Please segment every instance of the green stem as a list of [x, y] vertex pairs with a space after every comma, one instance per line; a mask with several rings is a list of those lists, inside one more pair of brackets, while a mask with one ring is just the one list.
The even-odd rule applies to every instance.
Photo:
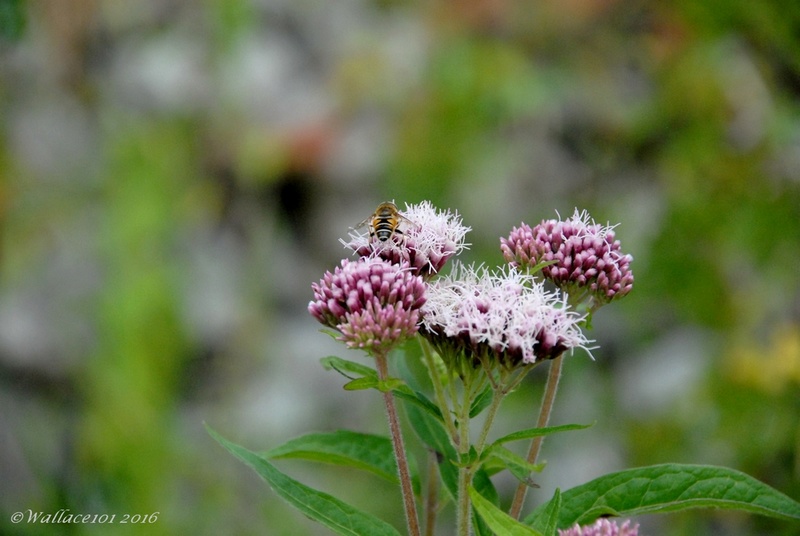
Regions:
[[437, 404], [441, 410], [443, 419], [449, 435], [455, 446], [458, 439], [458, 433], [452, 418], [445, 394], [445, 389], [442, 384], [440, 376], [437, 369], [435, 360], [432, 349], [427, 341], [423, 338], [419, 337], [420, 342], [423, 352], [423, 356], [430, 375], [433, 386]]
[[505, 396], [505, 394], [500, 390], [494, 390], [493, 393], [492, 401], [487, 411], [486, 418], [479, 436], [479, 438], [476, 446], [476, 450], [479, 456], [481, 454], [485, 445], [487, 437], [501, 403]]
[[[394, 452], [397, 464], [409, 536], [420, 536], [420, 530], [415, 500], [411, 478], [398, 416], [392, 391], [387, 389], [383, 394], [387, 413]], [[375, 357], [376, 361], [379, 380], [383, 382], [388, 379], [388, 365], [385, 353], [376, 353]]]
[[479, 436], [478, 442], [476, 446], [476, 450], [479, 456], [485, 447], [487, 437], [501, 403], [508, 394], [514, 391], [534, 365], [523, 365], [510, 373], [501, 369], [499, 378], [496, 382], [492, 376], [490, 367], [484, 366], [484, 370], [491, 383], [493, 391], [493, 396], [492, 401], [487, 411], [487, 416]]
[[[537, 423], [537, 427], [542, 428], [547, 426], [552, 410], [553, 404], [561, 374], [563, 355], [552, 360], [544, 395]], [[520, 515], [528, 489], [527, 483], [520, 483], [516, 490], [509, 513], [514, 519], [518, 519]], [[527, 460], [529, 464], [535, 464], [539, 454], [544, 437], [540, 436], [533, 439], [528, 453]]]
[[461, 464], [459, 468], [457, 505], [457, 536], [469, 536], [471, 529], [471, 505], [469, 495], [469, 486], [471, 482], [472, 474], [472, 465], [465, 463], [470, 451], [469, 436], [469, 416], [470, 400], [469, 396], [470, 386], [469, 376], [465, 376], [463, 380], [464, 384], [464, 399], [458, 412], [458, 421], [459, 438], [458, 451]]

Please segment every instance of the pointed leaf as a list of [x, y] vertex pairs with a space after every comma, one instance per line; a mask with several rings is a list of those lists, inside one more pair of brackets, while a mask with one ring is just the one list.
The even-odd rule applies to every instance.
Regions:
[[377, 378], [377, 372], [372, 368], [363, 364], [348, 360], [335, 356], [328, 356], [320, 360], [323, 367], [327, 370], [335, 370], [347, 378], [352, 380], [358, 377], [373, 377]]
[[478, 415], [491, 404], [495, 392], [492, 390], [491, 385], [487, 385], [475, 398], [472, 402], [470, 409], [469, 416], [471, 419]]
[[380, 384], [379, 380], [375, 377], [360, 377], [347, 382], [343, 387], [343, 389], [349, 391], [355, 391], [371, 389], [378, 389]]
[[432, 417], [429, 413], [422, 410], [416, 405], [407, 405], [405, 409], [410, 423], [417, 436], [440, 457], [439, 470], [445, 487], [450, 493], [451, 497], [457, 497], [458, 468], [452, 463], [457, 460], [457, 455], [442, 422]]
[[327, 328], [322, 328], [318, 331], [332, 338], [338, 342], [342, 342], [340, 341], [341, 333], [338, 331], [333, 329]]
[[473, 485], [478, 492], [485, 498], [497, 506], [500, 504], [499, 495], [487, 472], [480, 467], [475, 473], [473, 477]]
[[[417, 405], [440, 421], [444, 423], [441, 409], [427, 397], [422, 391], [425, 390], [424, 381], [419, 378], [412, 369], [412, 364], [416, 367], [419, 373], [426, 368], [420, 363], [420, 347], [415, 340], [414, 344], [410, 344], [405, 345], [402, 355], [396, 355], [392, 362], [395, 366], [398, 376], [404, 380], [405, 385], [395, 390], [396, 396], [406, 401]], [[426, 385], [430, 388], [429, 381]], [[395, 352], [401, 354], [400, 350]]]
[[208, 433], [227, 450], [257, 472], [281, 498], [310, 518], [322, 524], [338, 534], [349, 536], [375, 535], [388, 536], [399, 536], [399, 532], [391, 525], [367, 513], [361, 511], [325, 493], [313, 489], [300, 483], [280, 471], [264, 458], [227, 440], [206, 425]]
[[496, 536], [541, 536], [541, 533], [528, 526], [524, 525], [501, 510], [491, 502], [485, 498], [474, 488], [470, 487], [469, 494], [474, 508]]
[[377, 389], [383, 393], [391, 391], [396, 391], [401, 388], [405, 387], [403, 380], [396, 378], [387, 378], [387, 379], [380, 381], [377, 386]]
[[290, 440], [282, 445], [265, 452], [263, 456], [269, 459], [297, 458], [366, 470], [393, 483], [399, 483], [392, 444], [388, 437], [341, 430], [328, 433], [310, 433]]
[[415, 404], [428, 413], [433, 417], [443, 423], [442, 416], [440, 409], [422, 393], [417, 391], [412, 390], [408, 385], [400, 385], [393, 390], [397, 398]]
[[555, 264], [559, 261], [556, 260], [551, 260], [547, 261], [543, 261], [528, 269], [528, 273], [534, 274], [541, 270], [545, 267]]
[[492, 464], [491, 466], [498, 462], [505, 468], [509, 470], [517, 479], [523, 482], [529, 483], [531, 472], [541, 472], [545, 464], [531, 464], [524, 458], [500, 445], [493, 445], [485, 455], [487, 463]]
[[[478, 469], [473, 477], [473, 485], [475, 490], [489, 503], [493, 505], [497, 508], [499, 507], [499, 495], [486, 470], [482, 467]], [[474, 526], [477, 535], [487, 535], [491, 536], [493, 534], [489, 526], [474, 508], [473, 510]]]
[[585, 425], [579, 424], [569, 424], [565, 425], [553, 426], [550, 427], [534, 428], [523, 430], [509, 434], [500, 438], [493, 442], [492, 446], [501, 444], [512, 441], [530, 439], [535, 437], [544, 436], [560, 432], [585, 429], [594, 425], [592, 424]]
[[562, 501], [560, 489], [556, 488], [553, 498], [549, 502], [543, 513], [543, 517], [545, 521], [543, 528], [543, 536], [556, 536], [558, 525], [558, 517], [560, 512]]
[[[800, 520], [800, 504], [782, 493], [739, 471], [722, 467], [698, 465], [665, 464], [627, 470], [606, 475], [562, 493], [562, 507], [559, 515], [558, 528], [566, 528], [576, 523], [590, 522], [600, 515], [631, 516], [643, 514], [684, 510], [694, 508], [713, 508], [738, 510], [788, 520]], [[526, 523], [542, 528], [549, 502], [538, 508], [526, 519]]]
[[379, 390], [388, 389], [393, 390], [397, 397], [417, 405], [438, 419], [442, 418], [440, 409], [420, 392], [411, 389], [401, 379], [390, 379], [385, 383], [380, 383], [377, 377], [377, 372], [370, 367], [334, 356], [329, 356], [320, 360], [322, 364], [327, 370], [335, 370], [350, 380], [343, 389], [353, 391], [374, 388]]

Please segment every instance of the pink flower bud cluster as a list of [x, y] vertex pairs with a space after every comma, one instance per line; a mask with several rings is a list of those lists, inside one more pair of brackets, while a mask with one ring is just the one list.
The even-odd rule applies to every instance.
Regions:
[[489, 355], [507, 366], [533, 363], [557, 357], [567, 350], [585, 346], [588, 342], [582, 333], [579, 324], [583, 317], [571, 311], [556, 294], [547, 292], [542, 284], [514, 269], [496, 273], [457, 265], [453, 270], [453, 274], [436, 280], [429, 284], [426, 303], [423, 309], [423, 326], [421, 332], [445, 355], [449, 350], [462, 351], [475, 360]]
[[589, 292], [597, 304], [602, 305], [627, 294], [632, 289], [634, 278], [630, 268], [632, 256], [620, 253], [620, 241], [615, 240], [613, 227], [603, 226], [592, 221], [587, 212], [580, 213], [576, 210], [572, 218], [563, 221], [552, 219], [543, 221], [533, 228], [524, 223], [513, 229], [507, 239], [501, 237], [501, 249], [506, 260], [514, 267], [532, 267], [545, 262], [555, 262], [542, 268], [541, 274], [563, 290], [570, 293]]
[[342, 243], [362, 257], [377, 256], [396, 264], [408, 264], [414, 273], [427, 279], [440, 272], [448, 260], [469, 246], [465, 242], [465, 237], [470, 228], [462, 224], [461, 216], [454, 212], [437, 210], [428, 200], [421, 203], [414, 205], [407, 204], [398, 223], [397, 231], [388, 240], [381, 242], [375, 237], [371, 237], [369, 230], [362, 232], [355, 230], [350, 233], [350, 241]]
[[413, 275], [408, 268], [379, 259], [365, 258], [357, 261], [344, 260], [332, 273], [327, 271], [319, 282], [312, 285], [314, 299], [309, 303], [308, 310], [321, 323], [339, 331], [341, 335], [336, 338], [344, 342], [348, 347], [363, 349], [371, 353], [384, 352], [417, 332], [421, 314], [420, 309], [425, 302], [425, 286], [421, 277]]
[[627, 520], [620, 526], [614, 521], [603, 518], [599, 518], [593, 525], [579, 526], [577, 523], [574, 527], [564, 530], [559, 529], [559, 536], [638, 536], [638, 525], [631, 526], [630, 520]]

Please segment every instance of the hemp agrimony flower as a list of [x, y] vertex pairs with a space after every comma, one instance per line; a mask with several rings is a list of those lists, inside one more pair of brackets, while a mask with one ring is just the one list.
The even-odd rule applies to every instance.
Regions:
[[497, 272], [456, 265], [452, 274], [436, 280], [429, 284], [426, 303], [422, 308], [423, 317], [421, 333], [444, 355], [456, 351], [464, 351], [469, 358], [480, 360], [484, 357], [494, 358], [506, 366], [534, 363], [559, 356], [564, 352], [579, 347], [586, 347], [589, 341], [583, 335], [579, 324], [584, 317], [570, 310], [558, 294], [546, 291], [543, 284], [513, 268]]
[[[596, 308], [630, 292], [633, 282], [629, 255], [622, 254], [611, 227], [598, 225], [583, 211], [564, 221], [546, 220], [533, 228], [523, 224], [500, 243], [507, 262], [502, 268], [470, 267], [457, 263], [447, 276], [439, 273], [447, 261], [466, 247], [464, 240], [467, 230], [456, 213], [438, 211], [428, 202], [407, 206], [404, 214], [388, 201], [358, 227], [369, 224], [368, 234], [352, 233], [347, 246], [359, 254], [358, 260], [346, 260], [312, 285], [313, 297], [307, 309], [321, 323], [337, 330], [336, 338], [351, 348], [363, 349], [372, 356], [367, 366], [334, 356], [325, 357], [322, 364], [347, 378], [346, 390], [376, 389], [383, 399], [408, 536], [429, 535], [441, 523], [436, 517], [446, 508], [454, 509], [456, 535], [469, 536], [477, 533], [528, 534], [535, 529], [566, 536], [637, 536], [639, 527], [631, 521], [598, 520], [590, 525], [568, 527], [577, 517], [590, 516], [599, 504], [610, 512], [630, 510], [632, 498], [645, 497], [643, 504], [664, 512], [707, 505], [758, 512], [789, 520], [800, 519], [800, 503], [740, 472], [721, 467], [684, 464], [663, 464], [610, 473], [555, 496], [522, 517], [533, 474], [545, 466], [539, 460], [544, 438], [553, 433], [579, 429], [581, 425], [549, 425], [564, 362], [564, 353], [591, 344], [583, 332]], [[278, 494], [310, 518], [339, 533], [343, 527], [359, 534], [397, 534], [395, 526], [332, 496], [299, 483], [271, 463], [276, 456], [262, 456], [210, 432], [226, 449], [257, 471]], [[270, 452], [307, 452], [353, 469], [352, 459], [328, 454], [368, 450], [376, 456], [361, 459], [360, 467], [386, 476], [389, 444], [378, 435], [341, 431], [300, 436]], [[493, 440], [492, 432], [504, 400], [519, 389], [532, 368], [546, 359], [548, 371], [538, 415], [525, 414], [525, 428]], [[419, 481], [426, 482], [425, 489], [415, 488], [395, 396], [407, 405], [408, 422], [428, 456], [425, 472], [420, 468]], [[490, 477], [503, 468], [519, 480], [507, 514], [501, 510]], [[505, 448], [504, 443], [526, 439], [530, 442], [524, 458]], [[403, 340], [418, 336], [419, 351], [412, 345], [397, 348]], [[417, 376], [427, 372], [427, 382]]]
[[564, 530], [558, 530], [559, 536], [638, 536], [638, 525], [630, 526], [630, 521], [626, 520], [620, 528], [616, 522], [603, 518], [599, 518], [593, 525], [580, 526], [577, 524], [571, 528]]
[[361, 348], [373, 354], [386, 351], [417, 332], [421, 307], [425, 302], [425, 287], [421, 278], [415, 275], [406, 267], [376, 258], [363, 258], [356, 261], [343, 260], [333, 273], [327, 271], [319, 282], [312, 285], [314, 300], [309, 303], [308, 310], [320, 322], [339, 331], [341, 335], [336, 338], [351, 348]]
[[[428, 278], [438, 273], [449, 259], [466, 248], [465, 237], [470, 228], [462, 224], [461, 216], [454, 212], [437, 210], [428, 200], [421, 203], [412, 205], [406, 204], [406, 209], [402, 214], [392, 215], [390, 222], [382, 222], [388, 225], [396, 226], [397, 231], [390, 234], [388, 239], [380, 240], [369, 232], [363, 233], [353, 229], [349, 242], [342, 241], [346, 247], [351, 249], [362, 257], [377, 256], [396, 264], [407, 263], [416, 274]], [[365, 220], [365, 224], [373, 219], [381, 220], [381, 216], [376, 213], [371, 219]]]
[[501, 249], [506, 260], [513, 266], [521, 268], [532, 267], [541, 263], [552, 263], [542, 267], [541, 274], [567, 293], [580, 296], [588, 292], [596, 306], [603, 305], [630, 292], [634, 279], [629, 266], [633, 256], [621, 253], [619, 240], [615, 240], [613, 226], [603, 226], [594, 222], [586, 211], [578, 213], [577, 208], [572, 217], [564, 221], [554, 219], [544, 220], [533, 228], [524, 223], [512, 229], [508, 238], [501, 238]]

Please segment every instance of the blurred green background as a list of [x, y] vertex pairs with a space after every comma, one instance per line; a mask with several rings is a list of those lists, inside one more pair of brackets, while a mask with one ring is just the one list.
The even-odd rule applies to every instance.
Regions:
[[[281, 503], [252, 472], [225, 453], [204, 431], [203, 421], [249, 449], [266, 449], [305, 431], [344, 428], [383, 433], [382, 407], [375, 393], [343, 393], [339, 376], [322, 371], [317, 359], [332, 353], [359, 360], [324, 336], [306, 310], [311, 284], [345, 255], [338, 241], [382, 200], [432, 203], [459, 211], [472, 230], [467, 261], [500, 264], [499, 239], [515, 225], [587, 208], [598, 222], [620, 223], [616, 235], [634, 259], [635, 291], [595, 315], [596, 362], [579, 352], [567, 360], [553, 423], [598, 421], [592, 430], [548, 438], [542, 455], [550, 462], [529, 505], [611, 470], [662, 462], [710, 463], [735, 467], [800, 500], [800, 3], [777, 0], [634, 1], [392, 0], [143, 0], [1, 0], [0, 19], [0, 534], [328, 534]], [[402, 526], [398, 492], [391, 485], [323, 466], [281, 463], [291, 475]], [[642, 535], [800, 535], [798, 526], [729, 512], [693, 513], [640, 519]], [[11, 512], [63, 509], [77, 514], [158, 514], [157, 523], [142, 525], [11, 525]], [[531, 425], [543, 381], [543, 368], [510, 400], [497, 433]], [[514, 483], [501, 477], [497, 483], [508, 500]]]

